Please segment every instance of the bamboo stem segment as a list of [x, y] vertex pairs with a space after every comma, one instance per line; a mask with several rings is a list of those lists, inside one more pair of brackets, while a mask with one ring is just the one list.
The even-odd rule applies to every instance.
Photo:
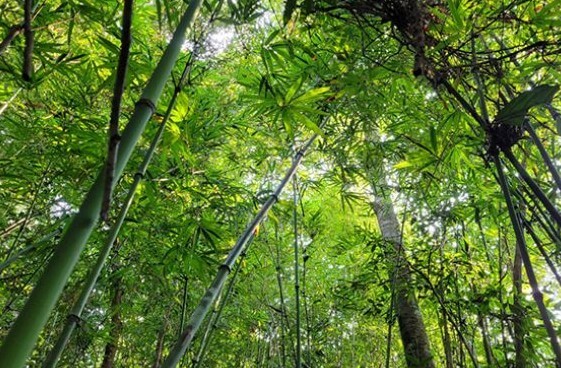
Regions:
[[132, 42], [131, 31], [133, 8], [133, 0], [124, 0], [124, 6], [122, 20], [121, 47], [114, 86], [108, 135], [108, 151], [104, 173], [104, 192], [100, 216], [102, 220], [107, 222], [110, 208], [114, 180], [115, 166], [117, 155], [118, 146], [121, 138], [119, 134], [119, 121], [121, 110], [121, 102], [125, 87], [125, 78], [127, 71], [130, 51], [130, 47]]
[[[157, 146], [162, 138], [165, 128], [173, 110], [178, 96], [182, 88], [177, 88], [174, 93], [170, 102], [163, 120], [156, 133], [147, 152], [143, 161], [135, 175], [127, 196], [114, 224], [111, 228], [105, 244], [97, 258], [95, 266], [93, 267], [83, 288], [81, 295], [72, 308], [69, 314], [64, 328], [54, 348], [52, 349], [43, 366], [45, 368], [55, 367], [75, 328], [79, 324], [83, 310], [99, 276], [109, 254], [115, 242], [129, 210], [132, 204], [138, 186], [145, 175], [148, 167], [154, 155]], [[185, 67], [180, 81], [180, 85], [186, 78], [189, 73], [194, 58], [190, 57]]]

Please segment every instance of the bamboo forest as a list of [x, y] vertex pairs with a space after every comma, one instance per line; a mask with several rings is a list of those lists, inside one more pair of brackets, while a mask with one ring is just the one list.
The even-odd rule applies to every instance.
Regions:
[[506, 368], [561, 367], [561, 0], [0, 0], [0, 368], [45, 367], [174, 367]]

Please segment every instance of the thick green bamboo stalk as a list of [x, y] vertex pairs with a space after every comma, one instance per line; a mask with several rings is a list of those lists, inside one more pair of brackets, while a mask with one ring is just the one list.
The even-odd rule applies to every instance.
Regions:
[[148, 165], [154, 153], [156, 146], [160, 139], [164, 130], [165, 125], [163, 122], [159, 128], [145, 157], [144, 161], [135, 176], [126, 198], [125, 202], [119, 213], [116, 221], [111, 228], [103, 248], [100, 252], [94, 266], [90, 272], [80, 295], [78, 299], [73, 306], [67, 318], [66, 323], [60, 336], [43, 365], [44, 368], [49, 367], [55, 367], [75, 328], [81, 319], [81, 315], [91, 293], [104, 266], [108, 256], [116, 240], [125, 218], [131, 206], [137, 188], [141, 180], [144, 176]]
[[[73, 219], [43, 274], [35, 287], [0, 349], [0, 367], [18, 368], [23, 366], [64, 287], [77, 261], [82, 250], [97, 222], [101, 207], [103, 192], [103, 178], [100, 173], [84, 200], [79, 211]], [[118, 156], [115, 168], [115, 179], [120, 178], [136, 144], [145, 128], [147, 122], [155, 110], [155, 106], [177, 59], [185, 40], [185, 33], [192, 23], [203, 0], [192, 0], [144, 91], [140, 99], [137, 103], [133, 114], [123, 133], [118, 152]]]
[[218, 272], [215, 278], [191, 316], [189, 323], [167, 357], [161, 368], [171, 368], [176, 366], [186, 351], [190, 346], [193, 338], [220, 292], [228, 275], [237, 259], [251, 239], [255, 230], [264, 218], [270, 209], [278, 200], [281, 193], [294, 174], [302, 159], [304, 154], [316, 138], [315, 134], [297, 154], [293, 161], [292, 165], [275, 191], [263, 205], [252, 221], [246, 228], [232, 249], [224, 262], [219, 268]]
[[539, 310], [544, 326], [548, 334], [553, 351], [556, 357], [556, 367], [561, 368], [561, 347], [554, 327], [549, 316], [549, 313], [543, 301], [543, 295], [539, 288], [538, 281], [533, 269], [527, 248], [519, 216], [515, 208], [510, 194], [510, 190], [503, 171], [499, 157], [496, 154], [493, 158], [498, 174], [500, 186], [506, 201], [510, 218], [512, 223], [516, 238], [517, 244], [532, 291], [532, 295]]
[[55, 367], [75, 328], [80, 321], [83, 310], [115, 242], [129, 210], [132, 204], [138, 186], [145, 175], [148, 167], [154, 155], [156, 148], [160, 141], [168, 121], [174, 108], [178, 96], [181, 91], [181, 87], [189, 74], [194, 59], [191, 55], [185, 67], [178, 85], [173, 94], [164, 117], [139, 168], [129, 189], [127, 196], [114, 224], [111, 228], [107, 239], [87, 279], [80, 296], [72, 308], [69, 314], [64, 328], [55, 346], [51, 351], [44, 364], [43, 367]]

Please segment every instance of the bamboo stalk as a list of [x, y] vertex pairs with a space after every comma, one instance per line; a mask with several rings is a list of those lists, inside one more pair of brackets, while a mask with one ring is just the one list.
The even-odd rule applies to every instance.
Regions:
[[[24, 23], [20, 23], [11, 27], [8, 32], [4, 39], [0, 43], [0, 55], [3, 53], [15, 38], [17, 36], [24, 30]], [[40, 2], [36, 2], [32, 9], [33, 14], [31, 20], [35, 19], [39, 13], [42, 7], [37, 10]], [[0, 108], [0, 114], [2, 112]]]
[[549, 256], [546, 251], [541, 241], [535, 232], [531, 223], [526, 219], [524, 218], [522, 219], [524, 226], [534, 242], [540, 253], [545, 260], [555, 277], [557, 282], [561, 287], [561, 277], [554, 263]]
[[107, 221], [110, 208], [113, 187], [114, 183], [115, 165], [117, 157], [118, 146], [121, 138], [119, 134], [119, 120], [121, 109], [121, 102], [124, 91], [125, 77], [127, 72], [131, 41], [131, 28], [133, 9], [133, 0], [125, 0], [122, 19], [121, 46], [113, 92], [111, 111], [108, 134], [108, 150], [104, 175], [104, 191], [100, 216], [103, 221]]
[[302, 264], [302, 295], [304, 311], [305, 318], [306, 324], [306, 356], [305, 363], [308, 367], [312, 366], [311, 352], [312, 346], [311, 342], [312, 338], [312, 332], [310, 310], [307, 293], [308, 289], [307, 281], [308, 271], [307, 263], [310, 257], [307, 252], [307, 250], [310, 245], [309, 243], [306, 247], [303, 247], [302, 256], [303, 263]]
[[[99, 276], [109, 254], [115, 242], [129, 210], [131, 206], [139, 184], [144, 177], [165, 129], [174, 107], [179, 93], [181, 92], [181, 88], [177, 88], [174, 93], [170, 102], [163, 120], [158, 129], [145, 156], [143, 161], [135, 175], [127, 196], [114, 224], [111, 228], [104, 246], [99, 254], [95, 264], [90, 273], [79, 298], [73, 306], [67, 318], [66, 324], [55, 346], [47, 358], [43, 366], [44, 368], [57, 366], [56, 365], [75, 328], [80, 321], [83, 310]], [[192, 65], [193, 57], [190, 57], [185, 67], [180, 81], [184, 81], [189, 73]]]
[[32, 244], [20, 250], [15, 254], [0, 264], [0, 274], [11, 264], [16, 261], [24, 255], [36, 249], [40, 245], [44, 243], [61, 234], [62, 229], [57, 229], [38, 240]]
[[295, 173], [297, 168], [302, 160], [304, 154], [314, 141], [318, 135], [314, 135], [296, 155], [290, 168], [281, 182], [275, 191], [263, 205], [252, 221], [246, 228], [228, 255], [225, 261], [219, 268], [218, 273], [198, 305], [192, 314], [189, 323], [185, 329], [180, 339], [176, 342], [167, 358], [163, 364], [162, 368], [171, 368], [176, 366], [186, 351], [190, 346], [194, 336], [221, 290], [228, 275], [237, 259], [251, 239], [256, 228], [261, 223], [272, 206], [277, 202], [280, 195], [284, 188]]
[[16, 236], [9, 249], [6, 256], [6, 260], [9, 259], [12, 253], [15, 249], [24, 231], [32, 216], [40, 193], [46, 180], [52, 161], [50, 161], [44, 171], [40, 181], [37, 186], [33, 195], [33, 197], [28, 209], [27, 210], [25, 216], [24, 221], [21, 225]]
[[513, 165], [518, 173], [530, 188], [532, 191], [557, 223], [561, 227], [561, 215], [552, 203], [539, 186], [530, 176], [524, 167], [520, 163], [513, 154], [511, 150], [504, 150], [503, 152], [507, 158]]
[[22, 87], [19, 87], [12, 95], [0, 108], [0, 117], [4, 112], [7, 108], [8, 108], [10, 104], [18, 95], [23, 89]]
[[[0, 367], [18, 368], [23, 366], [64, 287], [87, 241], [97, 222], [100, 211], [103, 192], [103, 176], [99, 175], [86, 196], [78, 212], [73, 219], [43, 274], [36, 285], [23, 309], [5, 339], [0, 351]], [[115, 179], [120, 178], [136, 144], [145, 128], [147, 122], [155, 110], [156, 103], [159, 99], [183, 45], [186, 31], [192, 23], [203, 0], [192, 0], [157, 66], [140, 99], [137, 103], [133, 114], [123, 133], [115, 169]]]
[[548, 168], [551, 174], [554, 181], [559, 189], [561, 190], [561, 177], [558, 171], [552, 161], [550, 157], [538, 136], [531, 122], [527, 120], [525, 126], [532, 140], [537, 147], [539, 152], [542, 157], [542, 159]]
[[[239, 272], [241, 268], [242, 262], [240, 261], [236, 265], [232, 276], [226, 289], [226, 291], [220, 303], [218, 310], [215, 309], [212, 314], [204, 334], [199, 351], [196, 357], [192, 360], [193, 368], [197, 368], [201, 366], [205, 354], [213, 336], [213, 332], [217, 329], [217, 324], [228, 301], [238, 276]], [[240, 260], [245, 257], [246, 253], [242, 252], [240, 256]]]
[[504, 174], [500, 160], [496, 154], [493, 158], [498, 173], [501, 189], [505, 197], [509, 214], [514, 230], [517, 241], [517, 247], [520, 253], [532, 291], [532, 295], [538, 307], [545, 328], [548, 334], [553, 351], [556, 357], [556, 363], [557, 367], [561, 367], [561, 347], [557, 338], [557, 334], [549, 316], [549, 313], [543, 301], [543, 295], [539, 288], [538, 284], [529, 255], [521, 226], [519, 217], [512, 201], [509, 188]]
[[23, 59], [23, 66], [22, 79], [28, 82], [31, 81], [33, 74], [33, 62], [32, 57], [34, 45], [34, 33], [31, 26], [33, 11], [33, 0], [24, 0], [24, 19], [23, 28], [25, 40], [24, 54]]
[[286, 347], [286, 337], [287, 331], [286, 331], [288, 323], [287, 318], [287, 314], [285, 302], [284, 292], [282, 280], [282, 267], [280, 247], [280, 240], [278, 234], [278, 226], [275, 230], [275, 245], [276, 250], [275, 255], [275, 265], [276, 277], [278, 286], [280, 302], [281, 318], [280, 317], [281, 325], [281, 367], [284, 368], [286, 367], [286, 360], [287, 356]]
[[182, 303], [181, 310], [180, 321], [179, 330], [178, 334], [180, 335], [183, 330], [184, 323], [186, 310], [187, 309], [188, 289], [188, 283], [189, 279], [186, 275], [184, 278], [183, 293]]
[[294, 250], [294, 279], [295, 301], [296, 319], [295, 323], [296, 341], [296, 347], [295, 358], [296, 368], [301, 368], [301, 350], [300, 311], [300, 295], [299, 272], [299, 262], [298, 219], [297, 207], [298, 203], [298, 192], [297, 175], [295, 174], [292, 178], [293, 200], [293, 226], [294, 242], [293, 246]]

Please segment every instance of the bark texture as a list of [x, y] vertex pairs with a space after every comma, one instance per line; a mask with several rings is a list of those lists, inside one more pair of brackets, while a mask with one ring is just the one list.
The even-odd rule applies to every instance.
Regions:
[[378, 196], [374, 202], [373, 206], [383, 238], [388, 241], [393, 245], [397, 257], [397, 261], [395, 265], [395, 305], [398, 323], [407, 363], [408, 368], [435, 368], [434, 361], [431, 353], [429, 341], [426, 331], [421, 312], [416, 299], [414, 292], [411, 287], [411, 282], [410, 269], [405, 261], [400, 226], [395, 213], [392, 202], [389, 198]]

